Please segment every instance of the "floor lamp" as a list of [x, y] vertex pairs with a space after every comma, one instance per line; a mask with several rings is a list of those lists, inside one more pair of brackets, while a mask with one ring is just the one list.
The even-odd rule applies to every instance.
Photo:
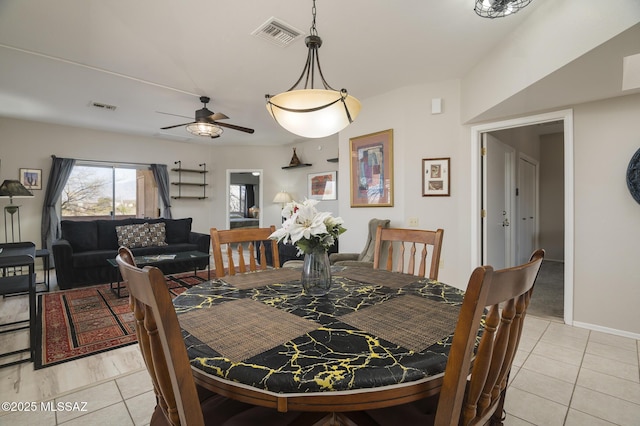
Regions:
[[[5, 242], [17, 242], [21, 241], [20, 218], [19, 206], [13, 204], [13, 198], [33, 197], [33, 194], [17, 180], [5, 180], [0, 187], [0, 198], [9, 198], [10, 200], [9, 205], [4, 207]], [[14, 221], [14, 217], [17, 213], [17, 228], [18, 240], [15, 239], [15, 233], [16, 227]], [[11, 231], [11, 241], [9, 241], [8, 224], [8, 216], [9, 214], [11, 225], [10, 224]]]

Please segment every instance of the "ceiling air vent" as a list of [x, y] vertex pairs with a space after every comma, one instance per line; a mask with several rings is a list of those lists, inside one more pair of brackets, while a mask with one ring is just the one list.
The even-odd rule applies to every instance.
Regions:
[[100, 109], [110, 110], [111, 111], [115, 111], [117, 107], [113, 105], [110, 105], [98, 102], [92, 101], [91, 103], [90, 101], [90, 106], [93, 107]]
[[283, 47], [287, 46], [302, 35], [302, 31], [296, 29], [290, 25], [273, 17], [272, 17], [250, 34]]

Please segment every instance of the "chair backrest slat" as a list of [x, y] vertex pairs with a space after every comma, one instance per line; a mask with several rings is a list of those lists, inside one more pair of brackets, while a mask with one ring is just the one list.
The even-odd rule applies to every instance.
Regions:
[[[268, 238], [277, 229], [273, 225], [268, 228], [244, 228], [228, 230], [219, 230], [211, 228], [210, 233], [216, 276], [220, 277], [253, 271], [267, 269], [267, 250], [271, 255], [273, 268], [280, 268], [280, 262], [277, 241]], [[225, 259], [228, 266], [225, 269]], [[226, 252], [226, 259], [222, 256]]]
[[[380, 269], [386, 251], [386, 258], [385, 269], [389, 271], [402, 272], [415, 275], [417, 266], [417, 275], [423, 277], [427, 276], [427, 259], [430, 251], [431, 255], [431, 262], [429, 268], [428, 278], [437, 280], [444, 232], [441, 228], [435, 231], [415, 229], [385, 228], [379, 225], [376, 235], [373, 268]], [[407, 268], [405, 270], [405, 256], [408, 252]], [[392, 267], [395, 261], [396, 267]]]

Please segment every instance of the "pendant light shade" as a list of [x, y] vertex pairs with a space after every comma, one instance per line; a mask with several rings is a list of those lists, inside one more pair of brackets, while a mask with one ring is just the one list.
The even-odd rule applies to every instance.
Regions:
[[338, 132], [348, 126], [359, 114], [362, 104], [355, 98], [346, 93], [333, 90], [311, 89], [303, 89], [284, 92], [271, 97], [267, 105], [267, 109], [276, 122], [289, 131], [302, 137], [315, 138], [325, 137]]
[[[316, 24], [316, 9], [314, 0], [312, 12], [313, 20], [309, 35], [305, 40], [308, 50], [308, 54], [304, 69], [296, 83], [287, 91], [274, 96], [266, 94], [266, 108], [277, 123], [290, 132], [303, 137], [312, 138], [319, 138], [329, 136], [338, 132], [353, 122], [360, 112], [361, 106], [360, 102], [348, 93], [346, 89], [335, 90], [327, 83], [322, 73], [319, 60], [318, 50], [322, 44], [321, 38], [317, 35]], [[315, 73], [317, 68], [323, 88], [314, 89]], [[304, 80], [304, 87], [300, 89], [295, 88]]]

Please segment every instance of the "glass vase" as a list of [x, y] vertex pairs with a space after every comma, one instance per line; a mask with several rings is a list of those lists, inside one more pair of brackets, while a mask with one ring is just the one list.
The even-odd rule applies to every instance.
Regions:
[[328, 253], [325, 251], [316, 251], [305, 254], [302, 272], [301, 281], [305, 294], [312, 296], [321, 296], [325, 295], [329, 292], [331, 284], [331, 271]]

